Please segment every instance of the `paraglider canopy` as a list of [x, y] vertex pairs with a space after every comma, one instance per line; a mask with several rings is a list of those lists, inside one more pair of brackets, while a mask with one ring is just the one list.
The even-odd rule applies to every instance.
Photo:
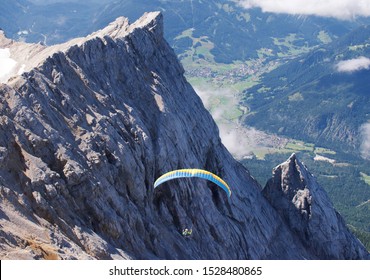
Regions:
[[157, 179], [154, 184], [154, 188], [156, 188], [163, 183], [170, 180], [180, 178], [185, 178], [196, 177], [208, 180], [214, 183], [224, 190], [228, 196], [229, 198], [231, 195], [231, 190], [229, 186], [228, 186], [226, 182], [216, 175], [208, 171], [200, 169], [181, 169], [172, 171], [169, 172], [164, 174]]

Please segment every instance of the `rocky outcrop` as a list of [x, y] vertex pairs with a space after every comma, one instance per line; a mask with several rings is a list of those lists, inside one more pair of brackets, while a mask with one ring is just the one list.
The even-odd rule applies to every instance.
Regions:
[[347, 228], [343, 219], [335, 209], [324, 189], [319, 186], [314, 176], [310, 174], [306, 167], [297, 158], [295, 154], [291, 154], [293, 155], [284, 163], [276, 167], [273, 171], [273, 176], [268, 182], [263, 191], [264, 195], [278, 212], [283, 219], [311, 253], [323, 259], [360, 259], [369, 257], [368, 253], [353, 236]]
[[[14, 56], [14, 49], [24, 48], [20, 58], [24, 73], [12, 77], [0, 86], [0, 176], [1, 258], [120, 259], [313, 259], [322, 257], [306, 247], [306, 243], [293, 233], [286, 222], [262, 195], [260, 187], [245, 168], [238, 163], [222, 145], [216, 124], [184, 76], [184, 71], [172, 50], [163, 38], [163, 21], [161, 13], [148, 13], [131, 25], [125, 18], [119, 18], [106, 28], [85, 38], [79, 38], [58, 46], [22, 45], [12, 41], [6, 41], [6, 46]], [[159, 189], [153, 190], [154, 180], [165, 172], [180, 168], [199, 168], [208, 170], [220, 176], [231, 186], [233, 193], [230, 199], [214, 185], [200, 180], [178, 180], [165, 183]], [[180, 235], [184, 228], [191, 228], [193, 233], [189, 238]], [[345, 256], [354, 259], [360, 256], [355, 254]], [[25, 54], [32, 50], [32, 57]]]

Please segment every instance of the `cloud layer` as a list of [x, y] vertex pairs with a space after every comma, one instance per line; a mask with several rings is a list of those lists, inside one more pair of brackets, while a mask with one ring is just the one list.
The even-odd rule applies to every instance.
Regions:
[[239, 0], [240, 5], [248, 9], [248, 8], [259, 7], [265, 12], [281, 13], [297, 15], [314, 15], [324, 17], [331, 17], [346, 20], [350, 20], [360, 16], [370, 16], [370, 0], [363, 0], [359, 1], [349, 0], [307, 0], [303, 1], [293, 0]]
[[[238, 98], [234, 96], [232, 91], [224, 89], [213, 89], [195, 88], [196, 92], [201, 98], [205, 106], [211, 113], [219, 128], [220, 136], [222, 142], [235, 158], [240, 159], [253, 155], [256, 151], [266, 147], [280, 147], [281, 143], [284, 143], [284, 139], [255, 129], [251, 127], [242, 126], [238, 120], [230, 120], [226, 117], [228, 112], [238, 106]], [[218, 104], [215, 106], [215, 100], [220, 99], [229, 100], [224, 104]]]
[[360, 128], [361, 142], [361, 154], [363, 158], [368, 159], [370, 160], [370, 123], [365, 123], [367, 124], [363, 124]]
[[345, 72], [349, 73], [366, 69], [370, 69], [370, 59], [362, 56], [361, 57], [354, 59], [347, 60], [341, 61], [336, 65], [336, 70], [339, 72]]
[[[233, 122], [228, 120], [224, 117], [226, 113], [234, 107], [238, 103], [236, 98], [233, 100], [233, 94], [230, 90], [222, 89], [217, 90], [213, 89], [195, 88], [196, 92], [200, 97], [205, 107], [209, 110], [213, 117], [219, 128], [220, 136], [222, 142], [231, 153], [237, 158], [242, 158], [251, 154], [252, 147], [256, 144], [250, 139], [253, 139], [252, 131], [249, 130], [240, 126], [237, 121]], [[212, 101], [221, 97], [228, 97], [230, 102], [225, 106], [220, 104], [211, 110], [212, 105]]]

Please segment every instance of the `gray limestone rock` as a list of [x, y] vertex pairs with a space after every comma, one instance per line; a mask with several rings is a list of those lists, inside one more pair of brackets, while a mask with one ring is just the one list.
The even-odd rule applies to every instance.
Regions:
[[342, 218], [334, 208], [332, 203], [323, 188], [319, 186], [315, 178], [297, 158], [295, 154], [291, 154], [293, 155], [285, 162], [276, 167], [273, 171], [273, 176], [268, 182], [263, 191], [264, 195], [278, 212], [283, 219], [310, 252], [322, 259], [361, 259], [369, 257], [369, 253], [362, 247], [360, 243], [350, 232]]

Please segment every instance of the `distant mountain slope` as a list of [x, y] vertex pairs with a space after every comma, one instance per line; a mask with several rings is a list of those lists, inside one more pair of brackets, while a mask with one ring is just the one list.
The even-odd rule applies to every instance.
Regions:
[[351, 72], [338, 69], [339, 62], [351, 63], [351, 59], [368, 56], [370, 52], [370, 26], [363, 26], [330, 44], [323, 46], [284, 65], [269, 73], [265, 74], [259, 85], [247, 90], [245, 101], [250, 107], [253, 113], [246, 117], [246, 123], [268, 131], [302, 139], [311, 142], [332, 147], [339, 147], [345, 150], [356, 148], [358, 150], [361, 140], [359, 128], [369, 120], [370, 89], [370, 71], [364, 67]]
[[90, 4], [79, 1], [79, 3], [72, 2], [56, 3], [41, 5], [36, 5], [26, 0], [18, 0], [14, 1], [0, 0], [0, 28], [4, 30], [7, 36], [14, 39], [30, 42], [42, 42], [49, 45], [64, 42], [72, 38], [80, 36], [86, 36], [91, 30], [91, 23], [94, 12], [99, 6], [98, 4], [88, 5]]
[[[231, 1], [220, 1], [216, 0], [206, 1], [195, 0], [191, 1], [182, 1], [178, 0], [162, 1], [158, 0], [150, 1], [146, 0], [130, 1], [116, 1], [106, 5], [104, 10], [97, 14], [97, 28], [111, 20], [113, 16], [123, 15], [133, 19], [137, 18], [141, 13], [150, 10], [158, 10], [163, 11], [165, 18], [165, 32], [167, 40], [172, 44], [177, 54], [182, 54], [194, 44], [191, 38], [201, 38], [214, 44], [210, 51], [217, 63], [231, 63], [237, 60], [242, 61], [257, 58], [267, 52], [268, 56], [276, 58], [281, 55], [291, 55], [304, 48], [308, 49], [314, 46], [321, 44], [327, 40], [332, 40], [344, 34], [359, 24], [358, 22], [351, 23], [330, 19], [311, 17], [301, 17], [268, 13], [262, 13], [260, 9], [254, 9], [246, 10]], [[191, 31], [187, 33], [183, 34], [184, 31]]]
[[[23, 37], [29, 42], [45, 41], [49, 45], [63, 42], [71, 38], [79, 36], [85, 36], [94, 30], [101, 28], [119, 16], [124, 16], [133, 21], [140, 17], [142, 13], [150, 11], [161, 11], [165, 16], [165, 36], [178, 55], [183, 54], [195, 45], [201, 38], [213, 46], [209, 49], [216, 63], [230, 63], [252, 59], [260, 57], [275, 58], [294, 55], [318, 45], [332, 41], [359, 25], [361, 21], [343, 22], [338, 20], [314, 17], [300, 17], [280, 14], [262, 13], [260, 9], [245, 10], [233, 1], [221, 1], [217, 0], [205, 1], [196, 0], [190, 1], [170, 0], [166, 1], [156, 0], [131, 0], [103, 2], [99, 3], [91, 2], [71, 2], [55, 3], [47, 5], [35, 5], [25, 0], [17, 1], [0, 0], [5, 8], [0, 11], [0, 28], [4, 29], [7, 35], [12, 38]], [[17, 34], [26, 30], [27, 34]], [[192, 40], [197, 37], [196, 43]]]
[[29, 8], [32, 4], [25, 0], [16, 0], [14, 1], [0, 0], [0, 7], [1, 5], [0, 14], [0, 28], [6, 31], [10, 36], [14, 37], [22, 28], [21, 20], [25, 17], [27, 13]]

